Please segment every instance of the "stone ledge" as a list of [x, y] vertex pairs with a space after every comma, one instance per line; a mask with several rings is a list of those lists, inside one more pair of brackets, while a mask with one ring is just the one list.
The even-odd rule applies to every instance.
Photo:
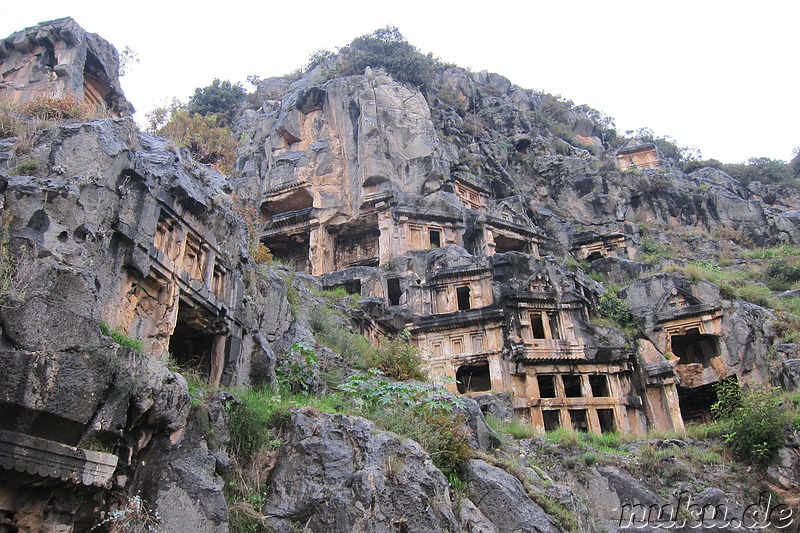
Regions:
[[89, 486], [94, 485], [102, 488], [108, 484], [117, 466], [118, 457], [110, 454], [76, 448], [59, 443], [14, 432], [0, 430], [0, 467], [22, 473], [51, 478]]

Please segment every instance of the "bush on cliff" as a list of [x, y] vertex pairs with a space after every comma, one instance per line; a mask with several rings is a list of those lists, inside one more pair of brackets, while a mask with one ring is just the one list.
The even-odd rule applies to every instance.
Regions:
[[418, 87], [424, 88], [432, 83], [438, 62], [429, 54], [423, 54], [406, 40], [395, 26], [387, 26], [355, 39], [346, 47], [342, 49], [336, 68], [336, 74], [342, 76], [362, 74], [367, 66], [374, 68], [382, 67], [397, 81], [410, 83]]
[[188, 109], [189, 113], [196, 113], [207, 117], [216, 114], [218, 126], [230, 126], [246, 96], [246, 92], [240, 83], [234, 84], [227, 80], [214, 79], [211, 85], [200, 88], [196, 88], [189, 100]]
[[149, 131], [165, 137], [178, 145], [187, 147], [195, 159], [201, 163], [217, 167], [222, 172], [230, 175], [233, 171], [233, 165], [236, 159], [238, 144], [231, 131], [228, 127], [219, 127], [216, 115], [204, 116], [198, 113], [192, 113], [189, 108], [177, 101], [168, 106], [158, 108], [148, 114], [149, 126]]
[[718, 421], [719, 431], [725, 439], [726, 444], [736, 456], [748, 462], [766, 464], [774, 458], [778, 450], [786, 444], [784, 429], [787, 423], [787, 417], [780, 405], [780, 397], [776, 390], [764, 385], [749, 385], [741, 388], [735, 380], [726, 380], [718, 384], [716, 388], [718, 400], [712, 407], [712, 411]]

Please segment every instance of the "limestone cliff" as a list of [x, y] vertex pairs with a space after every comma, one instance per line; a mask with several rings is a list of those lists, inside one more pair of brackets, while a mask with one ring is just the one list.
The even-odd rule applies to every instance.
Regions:
[[[795, 388], [800, 381], [793, 334], [768, 296], [746, 300], [740, 284], [704, 281], [687, 269], [687, 260], [743, 262], [745, 248], [800, 243], [796, 189], [755, 183], [744, 186], [717, 168], [686, 173], [653, 143], [613, 139], [608, 127], [591, 112], [515, 86], [502, 76], [441, 65], [421, 90], [376, 67], [338, 78], [322, 63], [295, 80], [262, 80], [233, 127], [243, 140], [233, 177], [197, 163], [186, 149], [137, 128], [130, 118], [52, 121], [30, 136], [14, 130], [0, 142], [0, 196], [4, 229], [0, 243], [0, 531], [82, 531], [153, 525], [169, 532], [225, 532], [243, 512], [250, 526], [278, 531], [613, 531], [618, 515], [633, 504], [666, 505], [672, 492], [691, 492], [703, 503], [748, 506], [747, 483], [767, 483], [794, 504], [800, 487], [797, 430], [763, 477], [751, 477], [722, 461], [708, 443], [648, 436], [648, 429], [680, 434], [686, 422], [710, 422], [716, 383], [727, 379]], [[373, 341], [401, 336], [420, 349], [429, 376], [450, 378], [431, 402], [453, 402], [454, 437], [463, 437], [470, 456], [454, 471], [442, 471], [432, 451], [338, 405], [330, 413], [298, 405], [260, 428], [270, 436], [248, 465], [237, 464], [231, 419], [243, 404], [227, 390], [275, 389], [279, 374], [301, 373], [299, 389], [323, 397], [362, 366], [337, 340], [356, 331]], [[0, 44], [0, 61], [8, 64], [0, 90], [19, 104], [41, 89], [57, 99], [67, 91], [126, 116], [132, 109], [118, 88], [116, 54], [106, 42], [65, 18], [14, 34]], [[539, 434], [566, 428], [582, 434], [625, 434], [630, 442], [590, 451], [591, 436], [556, 445]], [[523, 439], [489, 429], [483, 413], [526, 427]], [[283, 265], [258, 264], [252, 251], [260, 240]], [[258, 479], [245, 501], [233, 503], [229, 490]]]

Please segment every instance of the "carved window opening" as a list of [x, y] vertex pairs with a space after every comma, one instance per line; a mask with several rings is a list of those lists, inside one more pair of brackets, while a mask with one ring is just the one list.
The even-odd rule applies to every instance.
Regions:
[[207, 377], [211, 375], [215, 352], [218, 348], [219, 339], [210, 329], [211, 316], [199, 309], [194, 307], [181, 299], [179, 306], [177, 321], [172, 335], [169, 342], [169, 351], [172, 358], [180, 367], [197, 370]]
[[602, 259], [604, 257], [602, 253], [598, 251], [595, 251], [588, 255], [586, 259], [588, 262], [592, 262], [596, 260]]
[[544, 426], [545, 431], [549, 432], [557, 430], [561, 427], [560, 412], [559, 410], [543, 410], [542, 415]]
[[589, 378], [590, 387], [592, 392], [592, 397], [610, 397], [610, 393], [607, 376], [605, 375], [590, 375]]
[[437, 248], [441, 247], [441, 230], [431, 228], [429, 231], [429, 240], [431, 248]]
[[263, 242], [269, 249], [273, 255], [274, 259], [288, 266], [297, 272], [310, 273], [310, 263], [309, 259], [310, 241], [310, 232], [302, 232], [289, 235], [277, 235]]
[[468, 286], [456, 287], [458, 310], [467, 310], [471, 309], [470, 293], [470, 289]]
[[495, 253], [503, 253], [512, 251], [527, 252], [528, 250], [528, 242], [521, 239], [517, 239], [501, 235], [494, 235], [495, 249]]
[[588, 432], [587, 410], [583, 409], [578, 410], [569, 410], [570, 421], [573, 431]]
[[[715, 385], [716, 387], [717, 382], [694, 388], [685, 388], [678, 386], [677, 390], [681, 415], [685, 423], [694, 423], [703, 424], [712, 422], [714, 419], [711, 410], [711, 406], [718, 401]], [[735, 377], [730, 378], [735, 381]]]
[[544, 339], [546, 338], [543, 319], [541, 313], [531, 313], [531, 326], [534, 339]]
[[430, 238], [431, 248], [440, 248], [442, 245], [442, 234], [441, 230], [435, 229], [431, 229], [429, 233]]
[[188, 234], [184, 252], [183, 265], [183, 270], [194, 279], [202, 280], [207, 257], [207, 253], [199, 239]]
[[387, 293], [390, 305], [400, 305], [400, 301], [402, 296], [402, 291], [399, 278], [388, 278], [387, 281]]
[[566, 374], [562, 376], [562, 380], [564, 388], [565, 396], [568, 398], [572, 398], [583, 397], [583, 394], [581, 384], [581, 375], [572, 375]]
[[547, 315], [551, 337], [552, 339], [557, 340], [561, 339], [560, 328], [560, 323], [559, 319], [558, 312], [548, 312]]
[[489, 366], [488, 362], [476, 365], [462, 365], [458, 370], [456, 374], [457, 386], [460, 393], [491, 391], [491, 382]]
[[701, 364], [705, 367], [709, 367], [711, 359], [719, 355], [719, 341], [717, 336], [701, 334], [698, 328], [691, 328], [683, 335], [675, 335], [671, 336], [671, 345], [673, 353], [679, 358], [678, 364]]
[[219, 266], [215, 264], [213, 272], [212, 285], [212, 290], [216, 295], [220, 297], [224, 297], [225, 295], [227, 280], [227, 274], [225, 270]]
[[551, 375], [537, 375], [537, 381], [539, 389], [539, 394], [540, 398], [553, 398], [557, 397], [555, 383], [555, 376]]
[[614, 409], [598, 409], [597, 412], [600, 428], [602, 433], [611, 433], [616, 431], [616, 427], [614, 413]]

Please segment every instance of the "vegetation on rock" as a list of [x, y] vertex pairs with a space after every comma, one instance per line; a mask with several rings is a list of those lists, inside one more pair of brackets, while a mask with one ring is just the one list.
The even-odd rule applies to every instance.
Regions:
[[227, 80], [214, 79], [211, 85], [200, 88], [196, 88], [187, 105], [187, 111], [191, 114], [199, 114], [203, 116], [217, 116], [216, 124], [220, 127], [226, 127], [231, 125], [245, 98], [246, 92], [240, 83], [235, 84]]
[[218, 124], [216, 115], [204, 116], [198, 113], [194, 113], [182, 103], [175, 101], [169, 106], [158, 108], [148, 114], [150, 131], [167, 138], [178, 145], [186, 147], [198, 162], [209, 165], [215, 166], [222, 172], [230, 175], [233, 171], [233, 165], [236, 159], [238, 144], [229, 128]]

